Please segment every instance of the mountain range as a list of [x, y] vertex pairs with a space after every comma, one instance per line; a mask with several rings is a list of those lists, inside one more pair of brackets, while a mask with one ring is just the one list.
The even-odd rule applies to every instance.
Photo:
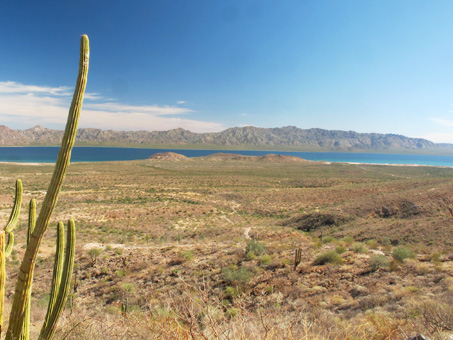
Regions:
[[[292, 150], [311, 151], [402, 152], [414, 152], [431, 153], [440, 152], [453, 153], [453, 144], [436, 143], [420, 138], [411, 138], [395, 134], [359, 133], [352, 131], [328, 130], [315, 128], [303, 129], [292, 126], [277, 128], [259, 128], [251, 126], [230, 128], [217, 133], [195, 133], [181, 128], [165, 131], [121, 131], [94, 129], [90, 128], [79, 129], [76, 142], [80, 146], [90, 146], [171, 147], [200, 147], [224, 149], [247, 149]], [[39, 126], [24, 130], [14, 130], [0, 124], [0, 146], [46, 146], [59, 145], [63, 135], [63, 131], [50, 129]]]

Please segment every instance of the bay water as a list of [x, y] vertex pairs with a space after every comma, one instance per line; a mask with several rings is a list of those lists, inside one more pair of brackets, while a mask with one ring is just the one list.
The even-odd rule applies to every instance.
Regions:
[[[453, 167], [453, 155], [394, 154], [374, 153], [323, 152], [293, 152], [271, 151], [226, 150], [201, 150], [179, 149], [123, 148], [109, 147], [74, 147], [72, 154], [71, 162], [88, 162], [119, 161], [136, 160], [145, 159], [156, 153], [171, 152], [179, 153], [188, 157], [194, 157], [205, 156], [216, 153], [229, 153], [253, 156], [260, 156], [271, 154], [287, 155], [300, 157], [304, 159], [317, 161], [359, 163], [382, 164], [405, 164], [420, 165], [443, 166]], [[41, 163], [55, 163], [59, 151], [59, 147], [0, 147], [0, 162]]]

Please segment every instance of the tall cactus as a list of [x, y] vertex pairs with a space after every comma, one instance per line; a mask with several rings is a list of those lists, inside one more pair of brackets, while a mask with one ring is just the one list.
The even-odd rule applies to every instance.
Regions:
[[[11, 214], [9, 219], [4, 229], [0, 234], [0, 336], [2, 332], [3, 319], [4, 303], [5, 289], [6, 267], [6, 258], [11, 254], [14, 243], [14, 237], [13, 230], [15, 227], [19, 217], [22, 200], [22, 191], [23, 193], [22, 183], [19, 178], [16, 182], [15, 198]], [[6, 242], [6, 236], [8, 237]]]
[[[81, 38], [79, 70], [76, 87], [70, 109], [61, 147], [50, 183], [46, 194], [34, 229], [31, 235], [20, 267], [10, 316], [8, 329], [5, 340], [28, 339], [28, 333], [23, 331], [27, 323], [25, 319], [26, 312], [29, 307], [31, 287], [35, 263], [38, 251], [44, 234], [47, 229], [51, 215], [56, 205], [58, 196], [67, 170], [70, 163], [70, 159], [72, 148], [74, 144], [86, 85], [89, 62], [89, 41], [87, 36], [83, 35]], [[64, 301], [59, 301], [54, 307], [50, 321], [55, 324], [64, 306]], [[63, 287], [61, 282], [57, 302], [60, 296], [65, 299], [68, 295], [64, 291], [70, 289], [67, 287]], [[64, 284], [69, 285], [69, 279]], [[53, 333], [51, 333], [47, 339], [50, 339]], [[68, 265], [68, 270], [73, 268]], [[68, 231], [68, 235], [73, 233]]]

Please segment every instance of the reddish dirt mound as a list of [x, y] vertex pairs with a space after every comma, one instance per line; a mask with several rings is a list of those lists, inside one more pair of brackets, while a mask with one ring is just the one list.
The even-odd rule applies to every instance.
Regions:
[[158, 153], [154, 154], [147, 159], [162, 160], [172, 160], [176, 161], [183, 160], [187, 160], [191, 159], [181, 154], [170, 152], [167, 152], [163, 153]]
[[283, 162], [309, 162], [306, 160], [296, 156], [280, 155], [273, 154], [269, 154], [264, 156], [259, 157], [259, 160], [262, 161]]
[[283, 155], [270, 154], [263, 156], [249, 156], [236, 154], [224, 153], [216, 153], [208, 156], [199, 157], [202, 158], [212, 160], [220, 160], [218, 161], [227, 160], [249, 161], [254, 162], [260, 161], [281, 162], [309, 162], [299, 157]]

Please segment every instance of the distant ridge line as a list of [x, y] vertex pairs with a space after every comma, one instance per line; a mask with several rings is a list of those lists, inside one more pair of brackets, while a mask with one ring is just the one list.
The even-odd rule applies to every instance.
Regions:
[[[420, 138], [411, 138], [395, 134], [361, 133], [351, 131], [327, 130], [315, 128], [303, 129], [293, 126], [289, 126], [278, 128], [261, 128], [249, 126], [231, 128], [215, 133], [195, 133], [181, 128], [165, 131], [124, 131], [104, 130], [91, 128], [79, 129], [76, 142], [80, 145], [101, 146], [146, 146], [169, 145], [179, 146], [188, 145], [230, 147], [249, 147], [290, 148], [294, 150], [331, 151], [385, 151], [396, 152], [400, 151], [441, 152], [453, 152], [453, 144], [436, 143]], [[0, 124], [0, 146], [42, 146], [59, 145], [64, 131], [49, 129], [39, 126], [24, 130], [14, 130]]]

